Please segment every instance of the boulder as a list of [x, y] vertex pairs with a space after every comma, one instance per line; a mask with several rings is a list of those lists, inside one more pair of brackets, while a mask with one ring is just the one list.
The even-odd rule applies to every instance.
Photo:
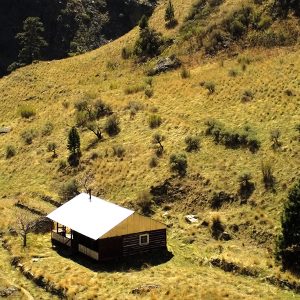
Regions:
[[198, 223], [198, 218], [194, 215], [186, 215], [185, 218], [186, 222], [191, 224]]
[[154, 68], [151, 69], [148, 73], [149, 76], [153, 76], [158, 74], [179, 68], [181, 65], [181, 61], [177, 58], [175, 56], [171, 56], [169, 57], [163, 58], [158, 61]]
[[219, 237], [219, 239], [224, 241], [228, 241], [232, 239], [230, 234], [227, 232], [225, 231], [221, 233]]

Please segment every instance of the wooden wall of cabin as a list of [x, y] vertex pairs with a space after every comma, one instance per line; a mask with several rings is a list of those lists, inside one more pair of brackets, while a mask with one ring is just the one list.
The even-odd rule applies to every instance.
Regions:
[[[166, 229], [159, 230], [149, 231], [126, 235], [118, 237], [101, 239], [98, 239], [99, 253], [100, 260], [104, 260], [119, 257], [124, 257], [141, 253], [146, 252], [157, 249], [166, 249], [167, 245], [166, 236]], [[149, 243], [146, 245], [140, 245], [140, 235], [144, 235], [149, 233]]]
[[75, 231], [73, 231], [73, 234], [72, 247], [75, 251], [76, 248], [78, 251], [78, 244], [80, 244], [92, 250], [97, 251], [98, 251], [98, 243], [97, 239], [96, 241]]

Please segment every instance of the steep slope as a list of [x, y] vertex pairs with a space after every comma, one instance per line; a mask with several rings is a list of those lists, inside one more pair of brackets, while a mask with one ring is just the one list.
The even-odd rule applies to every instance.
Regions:
[[18, 1], [5, 0], [1, 2], [0, 9], [0, 76], [6, 73], [7, 67], [18, 59], [19, 46], [15, 38], [16, 34], [22, 31], [22, 27], [24, 20], [28, 17], [39, 17], [44, 25], [45, 29], [44, 37], [49, 45], [43, 51], [42, 58], [47, 59], [54, 59], [66, 57], [70, 54], [82, 53], [96, 48], [112, 39], [114, 39], [126, 33], [136, 25], [142, 15], [151, 15], [155, 5], [155, 1], [127, 1], [99, 0], [95, 1], [83, 0], [72, 0], [54, 1], [42, 0], [30, 1], [32, 0]]
[[[51, 206], [42, 201], [45, 195], [57, 199], [61, 184], [73, 178], [79, 179], [90, 170], [95, 176], [92, 185], [93, 193], [129, 206], [136, 206], [136, 200], [141, 191], [156, 191], [152, 207], [156, 217], [169, 225], [169, 247], [174, 255], [173, 259], [163, 264], [142, 267], [132, 272], [117, 269], [111, 273], [100, 270], [92, 270], [58, 255], [50, 249], [49, 237], [32, 235], [26, 254], [20, 248], [18, 238], [6, 235], [14, 255], [21, 256], [26, 267], [37, 276], [42, 274], [49, 281], [64, 289], [69, 297], [76, 295], [89, 298], [101, 294], [106, 298], [135, 297], [130, 292], [142, 283], [158, 283], [162, 288], [153, 296], [159, 299], [229, 298], [234, 299], [287, 299], [300, 296], [269, 284], [284, 279], [299, 285], [298, 279], [289, 273], [283, 273], [274, 261], [274, 246], [279, 227], [281, 211], [288, 189], [299, 177], [300, 153], [299, 134], [295, 128], [300, 122], [300, 51], [298, 43], [290, 47], [252, 48], [241, 51], [237, 44], [235, 55], [224, 53], [209, 58], [199, 52], [191, 52], [180, 38], [179, 29], [188, 13], [191, 3], [179, 0], [174, 2], [179, 25], [169, 31], [161, 25], [165, 6], [164, 2], [158, 6], [149, 23], [176, 41], [163, 55], [178, 54], [191, 76], [183, 79], [179, 70], [153, 77], [152, 81], [144, 74], [158, 59], [142, 64], [136, 64], [133, 59], [125, 60], [121, 59], [121, 49], [125, 46], [131, 48], [138, 35], [138, 27], [115, 41], [89, 53], [59, 61], [41, 62], [23, 68], [0, 80], [1, 106], [0, 125], [13, 129], [8, 133], [0, 136], [0, 195], [9, 203], [0, 213], [7, 215], [14, 210], [13, 204], [18, 200], [44, 212], [51, 210]], [[76, 168], [68, 167], [67, 133], [76, 122], [75, 104], [82, 99], [92, 100], [100, 99], [109, 104], [120, 119], [121, 132], [112, 138], [105, 134], [102, 141], [96, 143], [94, 134], [87, 130], [80, 130], [82, 155], [80, 167]], [[245, 126], [255, 132], [256, 139], [261, 143], [259, 150], [253, 154], [247, 147], [232, 147], [217, 143], [208, 135], [205, 123], [209, 119], [215, 119], [233, 132], [241, 132]], [[185, 153], [188, 161], [187, 175], [183, 178], [177, 177], [170, 171], [169, 160], [172, 153]], [[238, 178], [243, 172], [251, 173], [255, 189], [247, 200], [240, 198]], [[148, 162], [155, 154], [151, 138], [156, 131], [165, 136], [163, 156], [156, 158], [159, 165], [151, 169]], [[211, 235], [211, 218], [219, 218], [232, 238], [229, 242], [216, 240]], [[276, 183], [273, 190], [266, 190], [262, 178], [261, 164], [271, 163]], [[233, 263], [242, 275], [233, 275], [211, 267], [215, 259]], [[199, 137], [201, 142], [200, 152], [186, 153], [185, 138], [190, 135]], [[188, 213], [195, 213], [201, 221], [194, 226], [186, 223], [183, 216]], [[160, 115], [163, 123], [154, 130], [148, 126], [151, 115]], [[272, 148], [271, 133], [274, 129], [280, 131], [280, 148]], [[24, 131], [32, 129], [35, 134], [31, 145], [25, 144], [21, 136]], [[24, 105], [37, 113], [26, 120], [19, 115]], [[47, 149], [48, 142], [56, 142], [58, 158], [52, 158]], [[9, 144], [16, 148], [16, 155], [6, 160], [5, 154]], [[33, 263], [31, 258], [42, 251], [46, 256], [38, 263]], [[125, 149], [125, 155], [119, 158], [112, 149], [117, 146]], [[153, 93], [151, 98], [146, 97], [144, 89], [151, 82]], [[222, 195], [219, 208], [214, 210], [215, 194]], [[43, 134], [48, 121], [54, 126], [50, 135]], [[4, 231], [13, 221], [6, 219], [0, 226]], [[233, 1], [225, 1], [222, 8], [233, 5]], [[214, 86], [214, 92], [209, 93], [208, 86]], [[66, 272], [72, 273], [72, 277], [64, 278]]]

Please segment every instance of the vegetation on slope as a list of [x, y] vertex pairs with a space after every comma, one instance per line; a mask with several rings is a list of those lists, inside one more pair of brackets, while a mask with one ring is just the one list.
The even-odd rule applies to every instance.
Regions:
[[[82, 179], [92, 172], [94, 178], [91, 184], [93, 193], [116, 202], [152, 213], [169, 226], [169, 249], [175, 256], [169, 261], [156, 265], [145, 265], [135, 270], [96, 270], [85, 267], [84, 262], [70, 260], [51, 250], [48, 235], [29, 235], [28, 249], [22, 249], [18, 238], [6, 234], [5, 238], [13, 255], [18, 256], [28, 270], [63, 289], [70, 298], [75, 294], [85, 297], [92, 297], [100, 294], [106, 297], [136, 297], [130, 292], [140, 284], [157, 282], [161, 287], [154, 297], [161, 298], [209, 299], [213, 297], [239, 299], [288, 298], [296, 295], [267, 283], [294, 282], [295, 291], [299, 280], [291, 274], [282, 272], [275, 262], [275, 242], [279, 233], [281, 211], [289, 189], [299, 177], [299, 104], [300, 84], [299, 80], [300, 52], [298, 44], [287, 47], [239, 49], [245, 40], [235, 41], [235, 49], [241, 53], [233, 57], [222, 52], [208, 59], [201, 51], [189, 53], [190, 39], [182, 43], [180, 30], [188, 13], [191, 2], [173, 1], [175, 16], [179, 23], [175, 28], [165, 28], [164, 13], [167, 2], [159, 4], [148, 25], [175, 41], [160, 56], [138, 65], [134, 58], [124, 60], [121, 56], [122, 47], [133, 48], [141, 30], [137, 28], [121, 38], [92, 52], [60, 61], [42, 62], [18, 70], [0, 81], [2, 113], [0, 117], [0, 125], [12, 131], [1, 136], [0, 151], [2, 155], [0, 161], [0, 194], [7, 203], [0, 214], [8, 215], [15, 211], [14, 204], [17, 200], [46, 213], [55, 208], [44, 199], [57, 199], [67, 191], [76, 192], [82, 188]], [[70, 128], [78, 125], [79, 103], [87, 102], [92, 106], [100, 100], [111, 108], [111, 112], [118, 117], [120, 130], [117, 135], [110, 136], [104, 129], [100, 140], [87, 126], [78, 126], [81, 144], [80, 164], [76, 167], [69, 166], [67, 145]], [[182, 60], [188, 76], [182, 76], [182, 70], [173, 71], [149, 78], [146, 74], [160, 57], [175, 54]], [[233, 1], [227, 0], [212, 11], [204, 26], [235, 9]], [[243, 275], [226, 274], [219, 269], [207, 267], [211, 264], [225, 268], [227, 262], [232, 263]], [[285, 20], [272, 20], [271, 28], [277, 24], [292, 24], [297, 31], [297, 20], [291, 14]], [[185, 214], [195, 214], [200, 222], [195, 225], [188, 224], [184, 218]], [[259, 142], [258, 150], [252, 152], [248, 150], [249, 136]], [[92, 120], [103, 130], [110, 116]], [[174, 172], [173, 162], [181, 161], [186, 172]], [[13, 220], [5, 219], [1, 224], [2, 230], [13, 225]], [[57, 145], [55, 158], [48, 150], [49, 142]], [[218, 125], [211, 132], [207, 132], [211, 119]], [[38, 263], [31, 260], [41, 253], [45, 255]], [[15, 150], [13, 155], [7, 155], [8, 146]], [[152, 91], [151, 98], [144, 94], [150, 87]], [[66, 271], [72, 273], [71, 277], [65, 278]], [[248, 29], [247, 36], [256, 30]]]

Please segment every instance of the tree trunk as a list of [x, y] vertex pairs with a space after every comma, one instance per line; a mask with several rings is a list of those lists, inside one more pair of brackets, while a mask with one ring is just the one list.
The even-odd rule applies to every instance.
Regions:
[[26, 233], [22, 235], [23, 239], [23, 247], [26, 247], [27, 245], [27, 234]]

